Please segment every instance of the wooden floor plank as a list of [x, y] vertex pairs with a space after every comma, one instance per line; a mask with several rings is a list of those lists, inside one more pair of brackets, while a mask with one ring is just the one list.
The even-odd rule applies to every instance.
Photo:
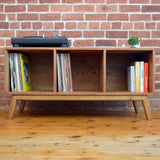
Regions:
[[52, 159], [57, 160], [106, 160], [104, 159], [121, 160], [159, 160], [160, 158], [160, 111], [152, 111], [152, 121], [146, 121], [145, 116], [143, 112], [136, 114], [132, 111], [115, 112], [98, 112], [98, 114], [95, 112], [81, 112], [78, 115], [78, 112], [42, 111], [24, 111], [24, 113], [19, 113], [16, 110], [14, 119], [9, 120], [7, 116], [9, 112], [0, 110], [0, 159], [7, 160], [14, 159], [19, 160], [24, 159], [44, 159], [48, 160]]

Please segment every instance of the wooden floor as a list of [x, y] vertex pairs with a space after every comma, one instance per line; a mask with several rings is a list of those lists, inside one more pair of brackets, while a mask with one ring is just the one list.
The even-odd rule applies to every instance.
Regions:
[[35, 160], [43, 159], [46, 160], [124, 160], [160, 160], [160, 111], [152, 111], [152, 121], [146, 121], [143, 111], [137, 115], [133, 111], [124, 112], [126, 111], [115, 112], [117, 111], [109, 112], [99, 112], [98, 115], [93, 112], [82, 111], [80, 115], [75, 112], [72, 114], [67, 112], [49, 111], [37, 111], [25, 110], [23, 114], [16, 112], [14, 118], [11, 120], [7, 119], [8, 115], [8, 111], [4, 111], [0, 110], [0, 160]]

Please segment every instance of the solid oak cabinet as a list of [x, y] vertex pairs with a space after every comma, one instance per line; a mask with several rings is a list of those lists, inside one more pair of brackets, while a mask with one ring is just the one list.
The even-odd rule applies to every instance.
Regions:
[[[23, 47], [18, 48], [14, 48], [6, 48], [5, 53], [6, 60], [5, 69], [5, 76], [6, 82], [5, 86], [6, 90], [12, 97], [9, 112], [9, 118], [13, 117], [14, 112], [17, 100], [21, 101], [20, 102], [20, 112], [23, 112], [25, 101], [67, 101], [133, 101], [136, 114], [138, 111], [137, 101], [142, 101], [144, 108], [146, 119], [151, 120], [151, 116], [150, 109], [147, 96], [154, 93], [154, 49], [146, 48], [79, 48], [59, 48]], [[32, 89], [31, 91], [23, 92], [11, 92], [10, 79], [9, 53], [19, 53], [21, 52], [25, 53], [29, 58]], [[127, 66], [136, 61], [143, 61], [148, 62], [149, 66], [148, 67], [148, 93], [136, 92], [129, 92], [127, 89]], [[71, 67], [73, 88], [73, 92], [57, 92], [57, 65], [56, 54], [64, 52], [70, 52]]]

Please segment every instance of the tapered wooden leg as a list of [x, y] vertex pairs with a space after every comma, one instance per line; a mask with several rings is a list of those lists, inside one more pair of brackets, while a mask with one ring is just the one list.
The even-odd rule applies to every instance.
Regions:
[[9, 114], [8, 118], [11, 119], [13, 118], [14, 110], [15, 112], [16, 102], [16, 97], [14, 95], [11, 100], [9, 111]]
[[21, 100], [20, 102], [19, 109], [19, 113], [23, 113], [23, 112], [25, 105], [25, 101]]
[[137, 101], [133, 101], [133, 103], [134, 109], [136, 114], [139, 113], [139, 109], [138, 106]]
[[150, 108], [148, 102], [148, 98], [146, 97], [142, 100], [145, 114], [147, 120], [151, 120], [152, 118], [151, 117], [151, 113]]

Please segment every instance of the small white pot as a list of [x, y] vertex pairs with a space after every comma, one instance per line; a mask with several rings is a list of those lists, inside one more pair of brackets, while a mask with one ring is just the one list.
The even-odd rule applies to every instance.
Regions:
[[140, 47], [139, 43], [138, 45], [131, 45], [131, 48], [140, 48]]

